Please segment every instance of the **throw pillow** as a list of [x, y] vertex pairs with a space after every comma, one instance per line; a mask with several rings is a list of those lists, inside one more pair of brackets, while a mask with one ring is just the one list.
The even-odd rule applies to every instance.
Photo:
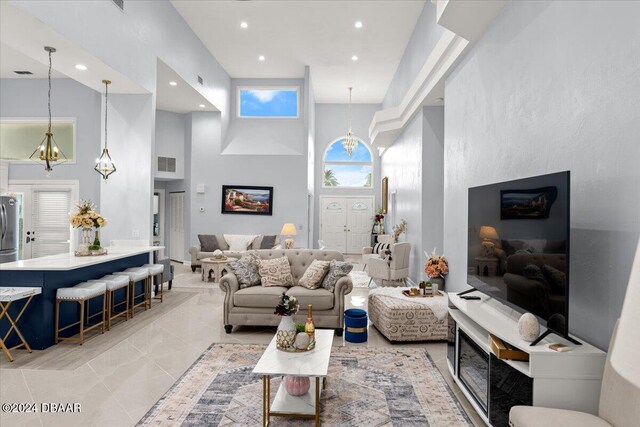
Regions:
[[229, 251], [239, 252], [246, 251], [248, 247], [253, 241], [257, 235], [236, 235], [224, 234], [224, 239], [229, 245]]
[[548, 288], [549, 288], [549, 284], [546, 279], [539, 266], [534, 264], [527, 264], [523, 269], [523, 276], [528, 279], [535, 280], [540, 282]]
[[259, 274], [258, 259], [254, 253], [247, 253], [240, 258], [227, 263], [226, 268], [236, 276], [241, 290], [248, 287], [260, 285], [261, 283], [261, 279]]
[[200, 235], [199, 233], [198, 238], [200, 242], [201, 250], [203, 252], [213, 252], [216, 250], [220, 249], [218, 243], [217, 239], [215, 235]]
[[300, 279], [298, 283], [299, 285], [308, 289], [316, 289], [320, 287], [324, 278], [328, 271], [330, 267], [330, 261], [313, 260], [311, 264]]
[[261, 282], [263, 287], [278, 286], [289, 286], [293, 285], [293, 278], [290, 265], [287, 256], [282, 256], [284, 257], [274, 259], [264, 260], [259, 260], [259, 273], [261, 277]]
[[353, 269], [353, 265], [351, 263], [342, 261], [332, 260], [330, 263], [329, 271], [325, 277], [322, 283], [322, 287], [328, 290], [333, 292], [335, 286], [338, 280], [342, 277], [346, 276]]
[[542, 266], [542, 272], [551, 284], [553, 290], [559, 293], [564, 293], [566, 288], [566, 273], [553, 267], [546, 264]]
[[374, 244], [373, 253], [378, 254], [379, 254], [388, 249], [389, 249], [390, 245], [391, 244], [379, 243]]
[[276, 240], [277, 236], [275, 235], [271, 235], [269, 236], [263, 236], [260, 246], [260, 249], [273, 249], [276, 244]]

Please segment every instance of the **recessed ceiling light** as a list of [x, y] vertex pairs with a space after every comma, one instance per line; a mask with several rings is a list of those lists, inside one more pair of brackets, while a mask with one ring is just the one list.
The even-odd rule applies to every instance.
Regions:
[[263, 55], [261, 55], [258, 57], [259, 61], [265, 61], [265, 56]]
[[77, 70], [85, 71], [87, 70], [87, 66], [83, 64], [76, 64], [75, 67]]
[[202, 108], [206, 108], [206, 105], [204, 104], [199, 104], [199, 107]]
[[173, 81], [170, 81], [169, 84], [171, 86], [177, 86], [177, 82]]
[[244, 29], [248, 28], [248, 23], [244, 21], [240, 23], [240, 27]]
[[354, 55], [351, 57], [352, 62], [353, 61], [357, 61], [359, 59], [358, 56]]
[[363, 23], [360, 21], [356, 21], [354, 25], [355, 27], [355, 28], [359, 29], [363, 27]]

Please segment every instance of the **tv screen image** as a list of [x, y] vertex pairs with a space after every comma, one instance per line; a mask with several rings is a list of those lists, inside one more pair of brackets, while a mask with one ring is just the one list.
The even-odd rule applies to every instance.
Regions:
[[567, 171], [469, 188], [468, 197], [468, 285], [506, 304], [520, 312], [530, 312], [537, 316], [542, 324], [565, 337], [568, 330], [570, 231], [570, 173]]

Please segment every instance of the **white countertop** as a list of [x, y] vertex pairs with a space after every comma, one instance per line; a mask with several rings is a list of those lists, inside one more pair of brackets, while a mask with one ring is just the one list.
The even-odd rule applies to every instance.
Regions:
[[164, 246], [149, 246], [127, 247], [109, 247], [107, 255], [78, 257], [71, 253], [65, 253], [18, 261], [0, 264], [0, 271], [63, 271], [86, 267], [120, 259], [132, 256], [164, 249]]

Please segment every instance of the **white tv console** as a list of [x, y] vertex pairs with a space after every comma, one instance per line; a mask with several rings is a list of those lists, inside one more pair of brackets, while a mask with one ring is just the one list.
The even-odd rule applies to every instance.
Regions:
[[[507, 306], [479, 292], [466, 295], [480, 296], [480, 300], [463, 300], [455, 293], [449, 293], [449, 308], [450, 336], [448, 346], [448, 363], [452, 376], [474, 408], [487, 425], [495, 427], [508, 426], [508, 411], [511, 406], [520, 404], [568, 409], [597, 414], [602, 376], [606, 357], [606, 353], [581, 340], [583, 345], [577, 346], [553, 334], [534, 346], [520, 339], [517, 324], [521, 314]], [[490, 333], [515, 347], [529, 354], [529, 362], [496, 359], [488, 342]], [[548, 349], [548, 344], [559, 342], [572, 346], [572, 351], [558, 352]]]

